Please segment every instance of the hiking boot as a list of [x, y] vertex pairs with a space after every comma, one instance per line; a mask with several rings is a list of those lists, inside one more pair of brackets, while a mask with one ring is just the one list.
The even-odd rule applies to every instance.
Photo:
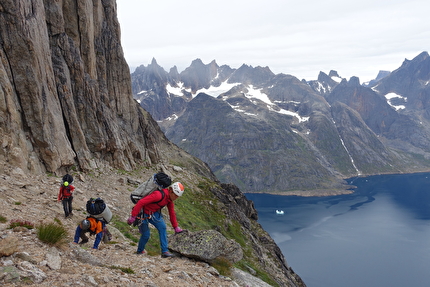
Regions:
[[168, 258], [175, 257], [175, 255], [169, 252], [163, 252], [161, 255], [162, 258]]
[[145, 255], [146, 253], [146, 251], [144, 250], [140, 252], [136, 252], [136, 254], [141, 255]]

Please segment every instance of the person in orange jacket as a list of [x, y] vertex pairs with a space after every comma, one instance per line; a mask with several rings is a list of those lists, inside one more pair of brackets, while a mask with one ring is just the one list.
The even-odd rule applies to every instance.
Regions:
[[63, 182], [61, 186], [58, 194], [57, 201], [62, 201], [64, 213], [65, 213], [65, 218], [70, 217], [68, 216], [73, 215], [72, 210], [72, 205], [73, 197], [72, 193], [73, 193], [75, 188], [72, 184], [73, 180], [73, 177], [68, 174], [66, 174], [63, 178]]
[[141, 234], [136, 254], [145, 254], [144, 248], [150, 237], [150, 233], [149, 222], [158, 229], [161, 248], [161, 257], [166, 258], [175, 256], [168, 251], [168, 243], [166, 225], [161, 212], [161, 208], [167, 205], [168, 210], [171, 223], [176, 233], [182, 232], [182, 230], [178, 225], [174, 208], [174, 201], [184, 193], [184, 186], [179, 182], [175, 182], [167, 188], [161, 190], [156, 190], [145, 197], [139, 200], [133, 208], [130, 216], [126, 222], [130, 225], [134, 223], [139, 215], [142, 220], [139, 226], [139, 231]]
[[103, 237], [104, 223], [104, 222], [95, 218], [91, 217], [88, 217], [82, 221], [77, 227], [76, 229], [73, 243], [78, 244], [80, 238], [82, 239], [80, 243], [81, 244], [87, 243], [89, 239], [86, 235], [87, 231], [88, 233], [89, 231], [90, 235], [96, 235], [95, 241], [94, 242], [93, 249], [98, 249], [100, 243]]

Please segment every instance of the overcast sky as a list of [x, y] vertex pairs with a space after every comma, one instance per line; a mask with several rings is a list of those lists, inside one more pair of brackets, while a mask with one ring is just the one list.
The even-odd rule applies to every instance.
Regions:
[[218, 0], [214, 1], [194, 0], [117, 0], [118, 16], [121, 27], [121, 39], [126, 59], [132, 71], [139, 65], [148, 65], [154, 57], [160, 66], [169, 71], [171, 67], [177, 66], [179, 73], [189, 66], [193, 60], [199, 58], [207, 65], [214, 59], [218, 65], [227, 65], [233, 68], [238, 68], [242, 65], [269, 67], [275, 74], [281, 73], [293, 75], [300, 79], [315, 80], [321, 70], [327, 74], [332, 70], [336, 70], [340, 76], [348, 79], [353, 76], [358, 76], [361, 82], [368, 81], [376, 77], [379, 70], [391, 71], [398, 68], [405, 59], [411, 60], [423, 51], [429, 51], [430, 41], [430, 1], [426, 0], [325, 0], [292, 1], [288, 0]]

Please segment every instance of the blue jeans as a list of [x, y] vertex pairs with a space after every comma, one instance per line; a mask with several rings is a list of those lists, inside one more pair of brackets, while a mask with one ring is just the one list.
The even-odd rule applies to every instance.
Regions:
[[141, 234], [140, 240], [139, 240], [137, 252], [140, 253], [145, 249], [145, 246], [148, 241], [150, 237], [150, 233], [149, 222], [158, 230], [160, 243], [161, 247], [161, 252], [168, 252], [168, 243], [166, 225], [161, 212], [162, 211], [158, 211], [152, 214], [148, 220], [149, 215], [147, 214], [143, 215], [146, 219], [141, 222], [143, 223], [139, 226], [139, 230]]

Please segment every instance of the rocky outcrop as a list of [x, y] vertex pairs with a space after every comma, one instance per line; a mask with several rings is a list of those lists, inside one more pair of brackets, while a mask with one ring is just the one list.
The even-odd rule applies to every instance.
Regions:
[[183, 232], [169, 237], [169, 249], [170, 249], [187, 257], [210, 263], [212, 263], [219, 258], [225, 258], [232, 263], [235, 263], [239, 261], [243, 258], [243, 252], [241, 247], [238, 243], [231, 239], [229, 240], [220, 233], [214, 230], [204, 230], [196, 232], [189, 232], [188, 230], [184, 230]]

